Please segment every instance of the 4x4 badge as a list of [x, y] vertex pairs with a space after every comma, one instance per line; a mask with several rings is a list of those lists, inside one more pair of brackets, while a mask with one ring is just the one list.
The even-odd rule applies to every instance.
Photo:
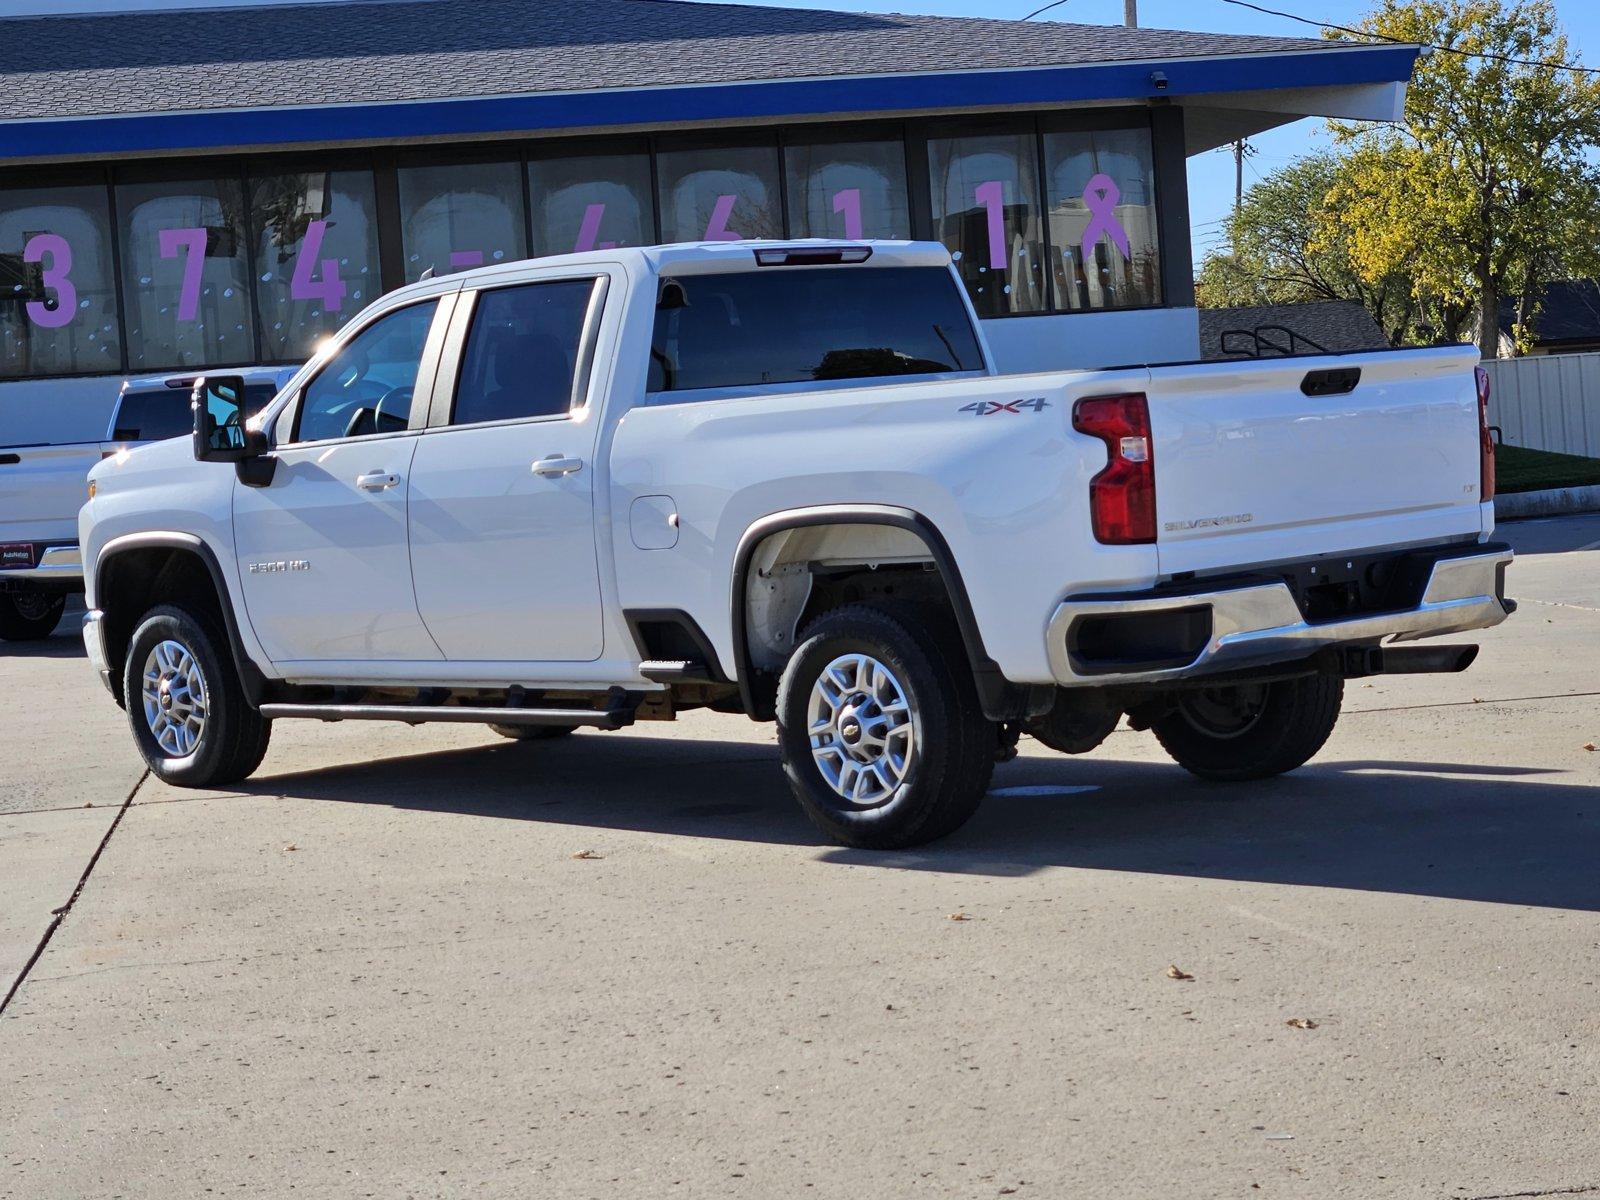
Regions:
[[1051, 406], [1043, 396], [1007, 402], [991, 401], [982, 401], [960, 407], [959, 412], [971, 412], [980, 417], [1001, 413], [1020, 414], [1025, 408], [1037, 413]]

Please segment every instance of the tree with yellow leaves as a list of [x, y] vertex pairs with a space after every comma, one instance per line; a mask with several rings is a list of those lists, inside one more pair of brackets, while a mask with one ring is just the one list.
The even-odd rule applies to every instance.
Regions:
[[1464, 341], [1471, 330], [1486, 358], [1497, 354], [1501, 297], [1520, 296], [1518, 339], [1527, 341], [1532, 298], [1551, 280], [1600, 274], [1600, 172], [1587, 156], [1600, 136], [1600, 76], [1569, 67], [1569, 47], [1549, 0], [1385, 0], [1358, 28], [1375, 38], [1435, 46], [1420, 60], [1409, 88], [1403, 124], [1334, 125], [1345, 161], [1325, 205], [1330, 217], [1309, 241], [1313, 248], [1339, 243], [1366, 284], [1375, 285], [1401, 271], [1411, 279], [1415, 299], [1444, 339]]

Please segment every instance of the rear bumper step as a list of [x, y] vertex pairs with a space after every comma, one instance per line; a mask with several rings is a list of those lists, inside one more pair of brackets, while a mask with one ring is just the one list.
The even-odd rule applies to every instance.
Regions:
[[371, 705], [292, 703], [269, 703], [261, 706], [260, 713], [269, 719], [306, 718], [327, 721], [360, 720], [388, 720], [417, 725], [431, 722], [601, 728], [619, 729], [634, 723], [634, 711], [630, 708], [601, 711], [554, 708], [523, 708], [407, 705], [403, 704]]
[[[1503, 574], [1514, 555], [1508, 547], [1496, 545], [1474, 553], [1443, 555], [1432, 563], [1418, 603], [1408, 609], [1309, 622], [1284, 582], [1246, 584], [1207, 591], [1189, 587], [1178, 593], [1079, 597], [1062, 602], [1052, 617], [1047, 634], [1052, 673], [1061, 686], [1097, 686], [1168, 681], [1301, 659], [1323, 648], [1411, 640], [1497, 626], [1516, 606], [1503, 598]], [[1387, 671], [1453, 671], [1463, 647], [1442, 647], [1438, 657], [1394, 658]]]

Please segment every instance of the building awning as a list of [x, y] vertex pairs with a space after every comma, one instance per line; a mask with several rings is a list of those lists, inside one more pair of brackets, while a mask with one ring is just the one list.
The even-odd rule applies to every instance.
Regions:
[[1190, 154], [1306, 115], [1395, 120], [1418, 52], [1416, 47], [1039, 22], [846, 13], [648, 0], [380, 0], [353, 4], [1, 19], [0, 162], [75, 160], [240, 150], [609, 131], [715, 128], [797, 120], [890, 117], [1156, 102], [1180, 104], [1188, 111]]

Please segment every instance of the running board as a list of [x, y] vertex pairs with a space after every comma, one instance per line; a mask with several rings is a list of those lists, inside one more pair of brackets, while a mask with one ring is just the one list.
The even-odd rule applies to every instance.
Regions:
[[572, 727], [595, 727], [603, 729], [620, 729], [635, 722], [632, 708], [620, 708], [603, 711], [556, 708], [478, 707], [457, 706], [312, 704], [304, 703], [268, 703], [260, 707], [260, 714], [267, 719], [307, 718], [331, 722], [347, 720], [388, 720], [417, 725], [432, 722]]
[[642, 678], [659, 683], [713, 682], [712, 676], [704, 663], [691, 660], [648, 660], [641, 663], [639, 673]]

